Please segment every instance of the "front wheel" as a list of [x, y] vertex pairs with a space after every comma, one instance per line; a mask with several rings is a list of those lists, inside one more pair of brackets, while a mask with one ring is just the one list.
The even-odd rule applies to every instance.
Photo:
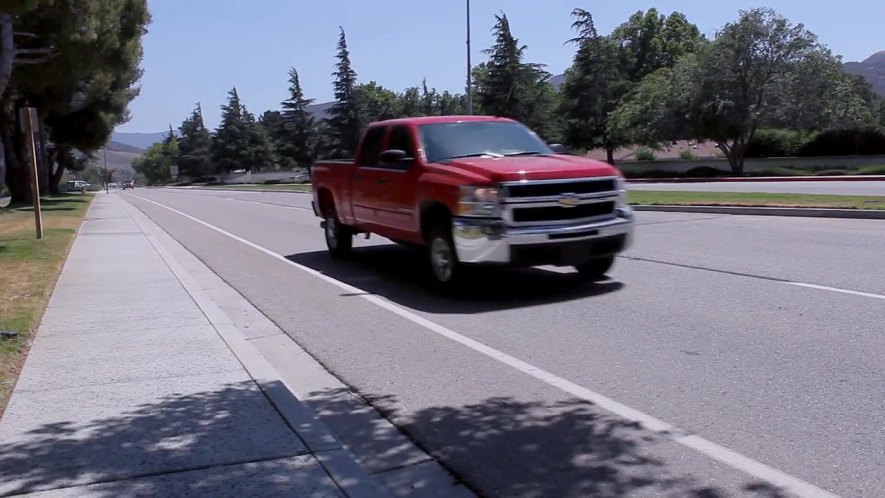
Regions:
[[592, 280], [600, 280], [604, 278], [606, 274], [612, 267], [615, 261], [615, 255], [602, 258], [594, 259], [580, 265], [575, 266], [577, 270], [582, 277]]
[[340, 223], [334, 212], [326, 216], [325, 221], [325, 228], [324, 228], [326, 244], [330, 254], [334, 258], [344, 258], [349, 256], [352, 252], [353, 236], [352, 232], [345, 226]]
[[446, 290], [453, 288], [456, 284], [461, 273], [460, 266], [450, 231], [440, 226], [431, 231], [428, 242], [428, 252], [431, 274], [437, 287]]

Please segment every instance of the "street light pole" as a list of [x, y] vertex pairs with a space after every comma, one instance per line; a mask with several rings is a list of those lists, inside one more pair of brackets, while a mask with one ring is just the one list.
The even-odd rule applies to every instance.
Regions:
[[467, 40], [467, 87], [466, 91], [467, 107], [467, 111], [468, 115], [473, 115], [472, 82], [471, 40], [470, 0], [466, 0], [466, 4]]

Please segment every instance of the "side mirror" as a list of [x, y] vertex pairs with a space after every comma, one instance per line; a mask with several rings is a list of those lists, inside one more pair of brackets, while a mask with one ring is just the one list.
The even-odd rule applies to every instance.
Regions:
[[381, 163], [386, 164], [396, 164], [412, 160], [405, 151], [398, 149], [392, 149], [384, 151], [380, 154], [380, 159]]
[[561, 144], [552, 144], [550, 146], [554, 153], [559, 154], [570, 154], [569, 150], [565, 145]]

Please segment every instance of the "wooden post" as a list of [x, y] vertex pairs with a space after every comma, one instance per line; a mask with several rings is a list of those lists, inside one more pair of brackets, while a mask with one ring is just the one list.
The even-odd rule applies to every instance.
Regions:
[[42, 215], [41, 210], [39, 184], [38, 165], [34, 135], [34, 128], [35, 124], [38, 120], [36, 108], [30, 107], [25, 107], [20, 109], [20, 119], [23, 130], [27, 136], [27, 144], [29, 149], [31, 166], [31, 181], [32, 195], [34, 206], [36, 233], [37, 239], [43, 239]]

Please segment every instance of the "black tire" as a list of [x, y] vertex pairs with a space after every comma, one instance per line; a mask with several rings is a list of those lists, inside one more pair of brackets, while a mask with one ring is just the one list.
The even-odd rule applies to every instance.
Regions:
[[453, 290], [460, 281], [462, 270], [453, 241], [450, 229], [441, 225], [433, 228], [429, 233], [427, 241], [427, 252], [430, 275], [436, 288], [445, 291]]
[[325, 224], [324, 228], [326, 244], [329, 252], [332, 257], [338, 259], [348, 258], [352, 254], [353, 240], [353, 232], [346, 226], [341, 224], [338, 219], [336, 213], [333, 211], [325, 215]]
[[576, 266], [576, 268], [580, 275], [585, 278], [591, 280], [599, 280], [603, 279], [614, 264], [615, 260], [615, 256], [607, 256], [609, 257], [598, 258]]

